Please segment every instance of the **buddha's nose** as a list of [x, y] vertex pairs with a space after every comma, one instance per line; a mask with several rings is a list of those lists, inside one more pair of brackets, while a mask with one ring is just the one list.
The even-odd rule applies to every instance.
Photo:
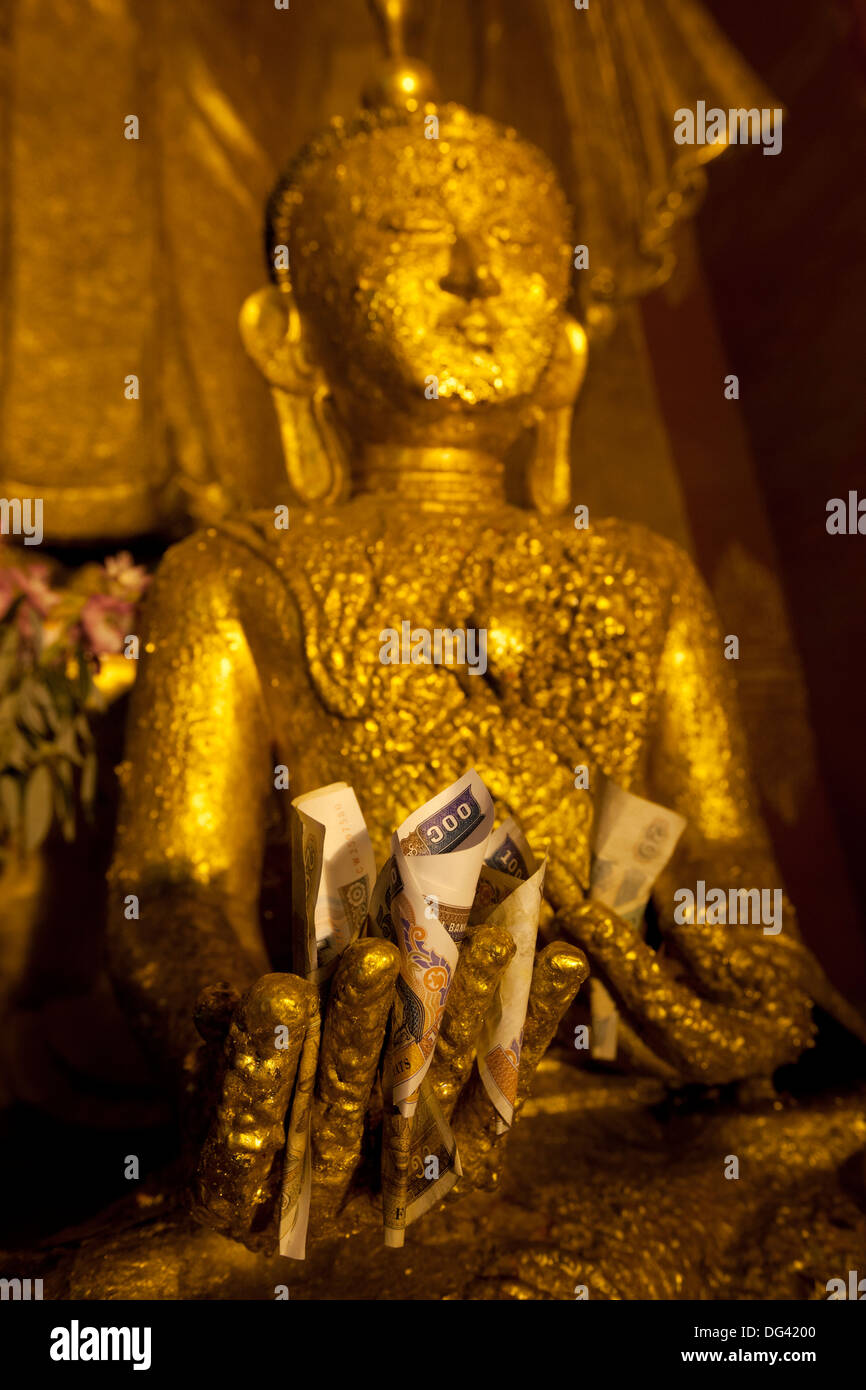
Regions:
[[440, 287], [448, 293], [467, 300], [482, 299], [498, 294], [500, 287], [488, 264], [483, 244], [479, 244], [464, 236], [458, 235], [452, 249], [448, 271], [440, 281]]

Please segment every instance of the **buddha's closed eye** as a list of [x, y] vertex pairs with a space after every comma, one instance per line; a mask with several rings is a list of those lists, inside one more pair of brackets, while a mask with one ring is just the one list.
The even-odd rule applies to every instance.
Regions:
[[506, 224], [497, 223], [490, 228], [489, 239], [496, 243], [509, 248], [524, 248], [537, 244], [537, 238], [526, 232], [517, 232]]
[[456, 234], [453, 225], [440, 218], [414, 216], [405, 218], [390, 213], [379, 221], [379, 229], [390, 233], [412, 237], [426, 237], [432, 239], [454, 239]]
[[[457, 240], [454, 225], [439, 218], [410, 216], [406, 218], [390, 213], [379, 221], [379, 229], [393, 235], [406, 237], [415, 241], [446, 242], [450, 244]], [[479, 242], [516, 252], [534, 244], [534, 239], [526, 235], [515, 234], [505, 223], [496, 223], [478, 236]]]

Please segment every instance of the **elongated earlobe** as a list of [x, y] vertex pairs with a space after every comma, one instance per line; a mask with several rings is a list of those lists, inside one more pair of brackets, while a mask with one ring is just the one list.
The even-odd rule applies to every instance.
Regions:
[[301, 319], [290, 290], [268, 286], [247, 297], [241, 309], [239, 324], [242, 340], [247, 351], [269, 383], [279, 424], [287, 476], [299, 503], [306, 505], [317, 503], [331, 504], [344, 500], [349, 495], [350, 471], [330, 392], [324, 373], [307, 351]]
[[527, 482], [530, 502], [543, 515], [556, 515], [565, 511], [571, 503], [571, 461], [570, 438], [574, 406], [585, 376], [588, 358], [587, 337], [581, 325], [571, 317], [563, 315], [562, 328], [555, 353], [542, 382], [538, 399], [530, 412], [536, 428], [535, 447], [529, 465]]

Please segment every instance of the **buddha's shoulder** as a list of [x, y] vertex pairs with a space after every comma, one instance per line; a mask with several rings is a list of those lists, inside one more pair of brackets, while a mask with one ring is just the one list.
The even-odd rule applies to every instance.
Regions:
[[694, 574], [693, 563], [681, 547], [642, 524], [613, 517], [589, 517], [582, 513], [553, 518], [510, 507], [493, 525], [483, 524], [479, 542], [500, 575], [520, 571], [546, 580], [547, 588], [629, 593], [639, 607], [644, 597], [652, 597], [655, 605], [666, 602], [687, 576]]
[[611, 517], [591, 518], [584, 514], [550, 519], [528, 509], [507, 505], [458, 516], [421, 509], [396, 497], [384, 504], [380, 500], [362, 496], [332, 508], [292, 508], [289, 516], [276, 516], [272, 510], [250, 513], [245, 521], [273, 546], [290, 550], [307, 549], [316, 535], [326, 544], [345, 542], [365, 546], [382, 540], [430, 549], [479, 547], [496, 551], [505, 539], [534, 554], [538, 544], [552, 547], [570, 558], [590, 554], [624, 560], [648, 570], [674, 571], [688, 559], [680, 547], [643, 525]]
[[408, 551], [429, 558], [481, 561], [502, 579], [542, 575], [551, 587], [578, 585], [582, 589], [602, 584], [653, 590], [658, 594], [669, 593], [694, 570], [691, 560], [679, 546], [643, 525], [612, 517], [590, 518], [580, 513], [554, 519], [509, 505], [459, 517], [424, 511], [396, 499], [386, 505], [359, 497], [339, 507], [257, 510], [207, 526], [169, 549], [161, 565], [213, 582], [234, 572], [229, 564], [242, 559], [253, 563], [256, 557], [270, 570], [282, 572], [289, 584], [302, 570], [336, 564], [338, 569], [374, 555], [386, 567]]
[[590, 518], [583, 512], [562, 518], [546, 518], [536, 514], [518, 511], [516, 530], [521, 547], [536, 555], [540, 545], [552, 560], [578, 571], [586, 578], [599, 571], [618, 577], [637, 577], [667, 588], [691, 562], [685, 552], [673, 542], [642, 524], [611, 517]]

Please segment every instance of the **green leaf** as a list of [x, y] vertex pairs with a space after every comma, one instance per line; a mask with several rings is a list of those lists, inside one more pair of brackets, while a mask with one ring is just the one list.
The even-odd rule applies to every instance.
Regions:
[[6, 723], [13, 721], [17, 712], [18, 697], [17, 691], [14, 691], [0, 698], [0, 722]]
[[87, 717], [84, 713], [79, 713], [74, 719], [74, 726], [83, 745], [87, 745], [91, 742], [92, 734], [90, 723]]
[[78, 739], [76, 739], [74, 727], [71, 721], [65, 721], [56, 740], [56, 750], [75, 765], [81, 765], [82, 760], [79, 751]]
[[97, 757], [93, 752], [89, 752], [85, 758], [81, 775], [80, 794], [82, 805], [88, 808], [93, 804], [96, 792], [98, 766]]
[[0, 627], [0, 659], [15, 659], [18, 653], [19, 637], [15, 616], [19, 604], [18, 600], [8, 611]]
[[21, 801], [19, 780], [15, 777], [3, 774], [0, 778], [0, 809], [8, 831], [10, 835], [14, 835], [17, 830], [20, 818]]
[[5, 691], [11, 684], [11, 679], [15, 671], [16, 665], [16, 657], [14, 653], [7, 654], [0, 648], [0, 692]]
[[46, 764], [38, 764], [28, 779], [24, 795], [24, 845], [28, 851], [36, 849], [43, 842], [51, 826], [53, 813], [53, 779]]
[[55, 813], [65, 839], [71, 842], [75, 837], [75, 815], [74, 794], [72, 783], [71, 770], [67, 764], [60, 763], [56, 765], [55, 772], [63, 774], [62, 779], [55, 784]]
[[53, 764], [54, 775], [60, 787], [66, 794], [69, 801], [74, 797], [74, 783], [72, 767], [69, 761], [59, 757]]
[[31, 605], [30, 619], [32, 630], [32, 636], [31, 641], [38, 660], [41, 655], [44, 646], [43, 625], [41, 618]]
[[57, 733], [61, 718], [57, 706], [56, 698], [50, 685], [39, 682], [34, 682], [32, 690], [33, 699], [44, 715], [46, 721], [52, 732]]
[[81, 649], [79, 656], [78, 665], [78, 688], [77, 693], [78, 701], [83, 707], [94, 689], [93, 674], [89, 660]]
[[24, 728], [39, 737], [47, 737], [50, 732], [47, 722], [38, 702], [34, 696], [33, 682], [29, 682], [21, 688], [19, 703], [19, 718]]
[[11, 732], [8, 748], [6, 752], [6, 760], [9, 767], [21, 773], [28, 773], [33, 764], [33, 760], [30, 749], [25, 738], [16, 729]]

